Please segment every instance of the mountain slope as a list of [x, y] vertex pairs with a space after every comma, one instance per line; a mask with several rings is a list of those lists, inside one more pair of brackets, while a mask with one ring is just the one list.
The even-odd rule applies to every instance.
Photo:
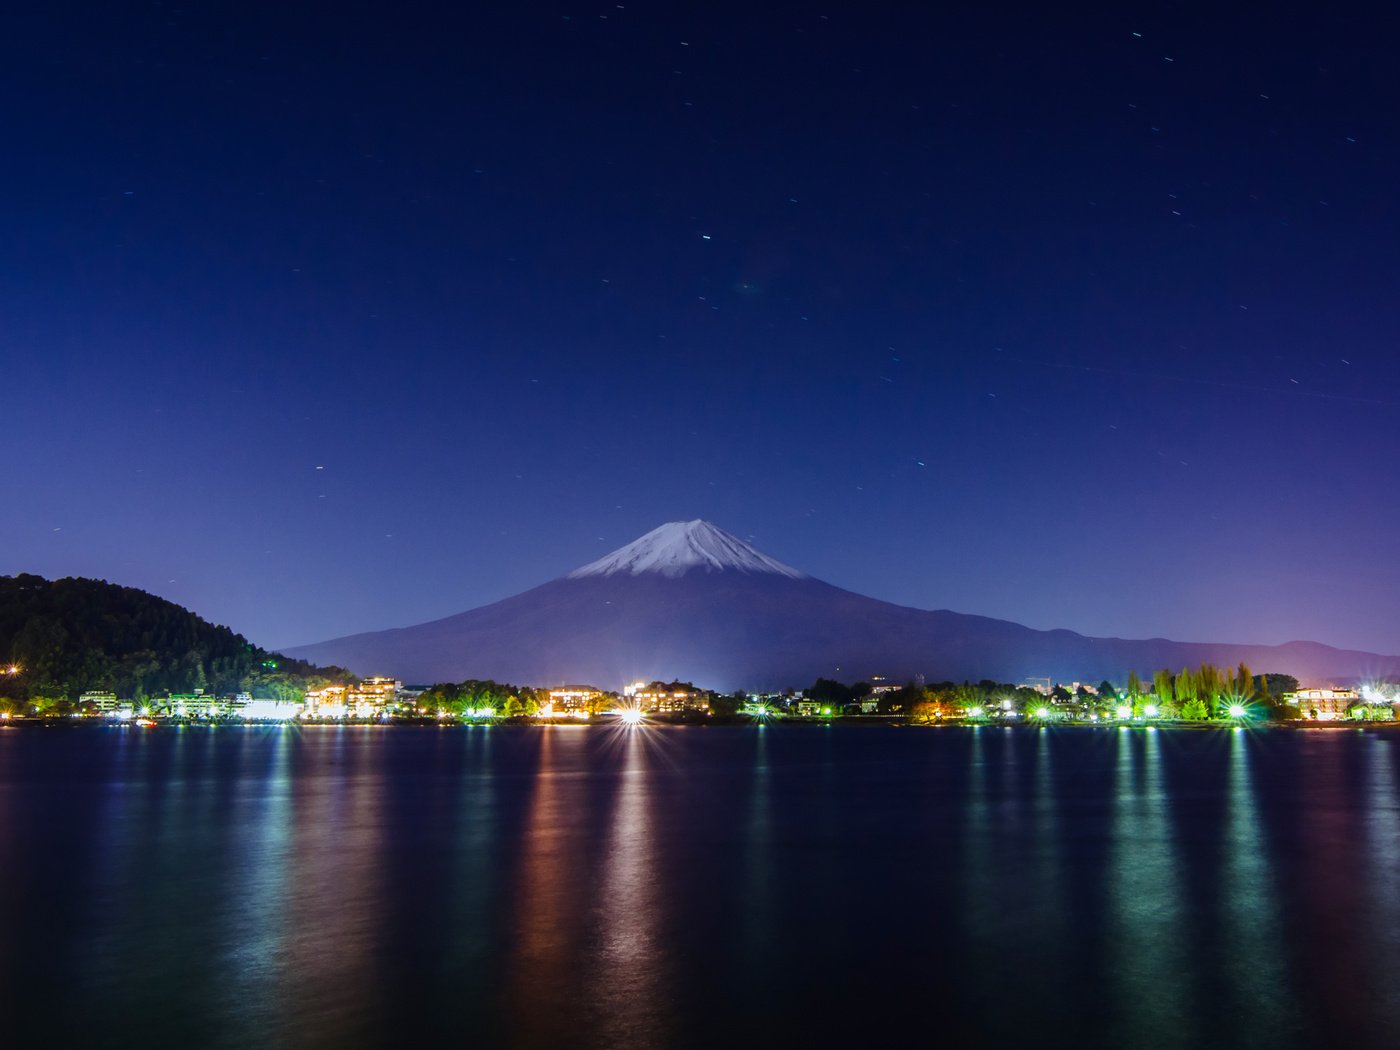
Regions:
[[357, 635], [286, 650], [306, 660], [342, 664], [361, 674], [382, 673], [418, 682], [487, 678], [540, 685], [579, 680], [614, 688], [630, 681], [679, 678], [721, 689], [803, 686], [820, 675], [854, 680], [880, 674], [896, 680], [910, 678], [1018, 681], [1031, 675], [1081, 681], [1122, 680], [1128, 671], [1246, 662], [1257, 671], [1293, 674], [1306, 682], [1400, 673], [1400, 658], [1333, 649], [1310, 642], [1271, 646], [1089, 638], [1070, 631], [1039, 631], [1006, 621], [951, 612], [909, 609], [850, 592], [799, 573], [706, 522], [672, 523], [571, 574], [491, 605], [413, 627]]
[[51, 581], [32, 574], [0, 577], [0, 656], [19, 671], [4, 678], [4, 692], [12, 697], [77, 695], [85, 690], [111, 690], [127, 697], [203, 687], [218, 694], [313, 679], [339, 670], [317, 668], [261, 650], [227, 627], [211, 624], [181, 606], [140, 590], [91, 579], [67, 578]]

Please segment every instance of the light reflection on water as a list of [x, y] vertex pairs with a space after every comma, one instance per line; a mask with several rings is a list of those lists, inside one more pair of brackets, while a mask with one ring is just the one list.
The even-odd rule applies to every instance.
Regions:
[[1248, 731], [1240, 727], [1230, 730], [1227, 811], [1223, 865], [1218, 898], [1221, 906], [1221, 934], [1232, 955], [1250, 960], [1250, 964], [1220, 975], [1219, 990], [1226, 994], [1242, 1028], [1258, 1041], [1276, 1044], [1290, 1034], [1296, 1023], [1294, 1004], [1284, 995], [1283, 944], [1280, 932], [1282, 919], [1251, 773], [1252, 753]]
[[439, 965], [447, 973], [471, 972], [475, 968], [482, 968], [490, 961], [493, 905], [505, 894], [497, 832], [501, 819], [498, 809], [498, 783], [494, 773], [493, 746], [497, 735], [488, 727], [470, 730], [458, 744], [467, 752], [466, 765], [455, 784], [448, 782], [448, 788], [456, 793], [455, 819], [451, 828], [445, 909], [448, 917], [446, 925], [461, 934], [445, 941]]
[[976, 726], [970, 730], [968, 795], [963, 810], [963, 860], [958, 869], [960, 876], [957, 889], [969, 967], [981, 982], [995, 979], [987, 939], [977, 936], [977, 931], [990, 928], [1003, 905], [996, 890], [992, 860], [993, 817], [988, 799], [990, 762], [985, 754], [987, 737], [1002, 730]]
[[[1059, 810], [1062, 801], [1056, 788], [1056, 770], [1051, 729], [1042, 727], [1035, 730], [1030, 797], [1028, 801], [1032, 854], [1019, 886], [1013, 891], [1033, 918], [1022, 929], [1027, 966], [1017, 976], [1017, 984], [1032, 998], [1052, 999], [1063, 982], [1066, 959], [1062, 955], [1065, 944], [1064, 931], [1073, 918], [1068, 908], [1067, 889], [1062, 853], [1063, 843]], [[1022, 746], [1026, 742], [1018, 733], [1009, 737]]]
[[1366, 768], [1369, 804], [1366, 808], [1368, 862], [1362, 878], [1372, 920], [1367, 926], [1370, 943], [1367, 968], [1370, 972], [1400, 974], [1400, 794], [1397, 790], [1395, 767], [1397, 751], [1394, 740], [1372, 738], [1366, 748]]
[[530, 799], [522, 827], [520, 864], [507, 905], [512, 911], [513, 946], [506, 964], [507, 994], [522, 1042], [541, 1045], [567, 1037], [571, 1017], [582, 1001], [588, 975], [582, 967], [581, 918], [593, 904], [596, 888], [591, 879], [585, 816], [592, 803], [580, 753], [588, 742], [583, 732], [561, 732], [551, 727], [542, 730], [535, 739], [538, 763], [526, 789]]
[[1114, 731], [1116, 754], [1111, 857], [1112, 870], [1109, 878], [1111, 917], [1106, 943], [1109, 949], [1108, 975], [1115, 986], [1111, 998], [1128, 1046], [1190, 1046], [1198, 1039], [1191, 1010], [1185, 1009], [1196, 983], [1187, 947], [1184, 906], [1161, 760], [1159, 731], [1150, 727], [1140, 733], [1124, 727]]
[[587, 960], [586, 968], [592, 979], [592, 1000], [607, 1007], [600, 1012], [600, 1034], [603, 1045], [666, 1045], [664, 1022], [669, 967], [657, 930], [665, 888], [657, 877], [651, 808], [654, 792], [649, 759], [642, 732], [623, 730], [624, 734], [600, 883], [598, 907], [599, 924], [597, 956]]
[[283, 947], [288, 985], [284, 1001], [295, 1003], [296, 1017], [282, 1016], [283, 1026], [294, 1026], [332, 1044], [365, 1037], [370, 1030], [364, 998], [347, 1005], [346, 988], [374, 989], [379, 978], [375, 964], [376, 936], [380, 929], [379, 915], [386, 898], [383, 876], [384, 793], [387, 785], [379, 772], [384, 753], [375, 738], [386, 731], [369, 727], [315, 727], [302, 736], [317, 736], [319, 747], [304, 754], [305, 761], [318, 763], [320, 774], [294, 778], [291, 817], [295, 828], [291, 853], [291, 876], [280, 901], [268, 902], [286, 912]]
[[25, 990], [7, 1005], [18, 1045], [209, 1046], [549, 1045], [703, 1047], [754, 1040], [817, 1045], [923, 1031], [951, 1046], [1065, 1039], [1083, 1046], [1315, 1046], [1335, 1036], [1352, 1045], [1377, 1045], [1400, 1021], [1392, 975], [1400, 961], [1400, 825], [1395, 738], [1376, 734], [1027, 729], [915, 730], [435, 730], [272, 728], [0, 734], [0, 856], [12, 905], [0, 912], [0, 988]]
[[753, 961], [752, 978], [771, 972], [774, 943], [773, 924], [777, 902], [775, 898], [777, 888], [773, 856], [773, 807], [768, 749], [769, 727], [760, 725], [753, 737], [752, 777], [749, 790], [747, 827], [744, 841], [745, 883], [743, 888], [745, 956]]
[[253, 1009], [262, 1015], [247, 1018], [253, 1027], [268, 1034], [277, 1027], [276, 1001], [267, 999], [265, 989], [283, 987], [288, 976], [284, 945], [287, 926], [285, 910], [291, 884], [293, 818], [291, 761], [292, 730], [278, 728], [264, 749], [251, 733], [241, 736], [240, 757], [252, 775], [234, 782], [230, 805], [233, 823], [249, 828], [249, 851], [232, 859], [228, 875], [230, 885], [239, 889], [228, 898], [225, 944], [220, 968], [229, 978], [217, 984], [219, 1012], [231, 1021]]

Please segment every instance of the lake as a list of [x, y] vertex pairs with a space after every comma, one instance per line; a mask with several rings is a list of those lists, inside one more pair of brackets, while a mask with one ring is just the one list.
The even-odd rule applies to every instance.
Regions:
[[524, 728], [472, 727], [32, 728], [0, 731], [0, 1029], [6, 1046], [214, 1047], [879, 1045], [900, 1037], [922, 1045], [1249, 1046], [1392, 1046], [1400, 1036], [1400, 735], [1385, 732], [956, 727]]

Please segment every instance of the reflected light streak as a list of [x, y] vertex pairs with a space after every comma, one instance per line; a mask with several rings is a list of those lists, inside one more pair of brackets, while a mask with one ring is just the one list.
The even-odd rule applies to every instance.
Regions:
[[669, 1045], [662, 1029], [666, 1002], [666, 954], [659, 942], [657, 923], [661, 912], [660, 881], [656, 873], [656, 847], [650, 809], [652, 778], [645, 742], [631, 733], [625, 741], [603, 867], [599, 905], [599, 958], [595, 969], [599, 979], [594, 994], [602, 1009], [603, 1045]]
[[[1063, 869], [1063, 852], [1050, 728], [1042, 727], [1034, 731], [1035, 746], [1030, 797], [1022, 803], [1028, 812], [1030, 852], [1025, 855], [1026, 868], [1006, 890], [1017, 895], [1028, 917], [1023, 929], [1024, 972], [1016, 973], [1016, 982], [1033, 999], [1053, 1000], [1060, 983], [1069, 912]], [[1006, 742], [1016, 751], [1023, 745], [1024, 737], [1008, 728]], [[1008, 834], [1019, 835], [1020, 829], [1007, 827]], [[1017, 792], [1006, 797], [1017, 798]]]
[[316, 1039], [326, 1045], [345, 1044], [363, 1038], [362, 1028], [370, 1009], [368, 998], [354, 990], [375, 986], [375, 934], [385, 878], [383, 869], [382, 779], [376, 768], [382, 763], [383, 749], [355, 728], [336, 726], [306, 734], [280, 728], [269, 731], [288, 734], [292, 742], [292, 761], [312, 767], [294, 775], [292, 881], [284, 890], [291, 916], [286, 952], [289, 998], [296, 999], [298, 1016], [317, 1019]]
[[[147, 857], [138, 848], [130, 827], [152, 803], [149, 777], [144, 773], [150, 745], [147, 736], [123, 732], [115, 735], [115, 755], [108, 788], [100, 798], [102, 816], [97, 824], [98, 840], [94, 855], [92, 886], [98, 897], [94, 911], [96, 926], [87, 961], [88, 984], [103, 983], [97, 975], [115, 977], [115, 995], [140, 998], [141, 990], [128, 974], [122, 974], [121, 947], [140, 925], [132, 913], [140, 910], [129, 905], [130, 887], [142, 884], [141, 866]], [[98, 991], [87, 987], [89, 994]]]
[[769, 733], [761, 724], [752, 733], [754, 744], [752, 775], [749, 799], [749, 813], [744, 841], [746, 883], [743, 895], [743, 935], [746, 943], [742, 955], [743, 959], [756, 961], [754, 968], [759, 974], [772, 972], [779, 953], [775, 937], [776, 877], [772, 825], [771, 772], [769, 766]]
[[1160, 751], [1161, 731], [1150, 727], [1139, 733], [1125, 727], [1116, 731], [1116, 766], [1111, 850], [1110, 915], [1107, 937], [1110, 976], [1116, 986], [1110, 998], [1118, 1006], [1116, 1034], [1126, 1046], [1195, 1045], [1189, 1001], [1192, 964], [1185, 946], [1185, 916]]
[[1061, 854], [1062, 843], [1057, 804], [1057, 790], [1051, 741], [1052, 730], [1042, 728], [1037, 731], [1037, 741], [1033, 804], [1034, 837], [1037, 845], [1036, 854], [1038, 862], [1035, 878], [1036, 888], [1048, 915], [1062, 916], [1066, 914]]
[[989, 776], [986, 739], [992, 731], [981, 726], [972, 728], [969, 754], [970, 772], [968, 795], [963, 811], [963, 834], [964, 838], [960, 916], [962, 920], [974, 983], [995, 978], [994, 959], [987, 939], [981, 932], [995, 926], [994, 917], [1004, 906], [996, 890], [992, 860], [993, 816], [988, 800]]
[[[200, 734], [176, 730], [155, 739], [144, 734], [119, 734], [120, 774], [137, 787], [129, 792], [123, 783], [111, 826], [103, 831], [107, 863], [115, 866], [102, 873], [107, 881], [100, 891], [110, 895], [98, 909], [98, 930], [91, 945], [82, 951], [83, 991], [106, 1003], [105, 1020], [112, 1024], [163, 1006], [170, 988], [185, 980], [202, 987], [222, 976], [216, 950], [191, 957], [180, 950], [191, 939], [217, 943], [216, 908], [210, 905], [222, 891], [226, 842], [212, 805], [217, 789], [207, 742]], [[127, 964], [121, 953], [133, 942], [169, 945], [138, 974]], [[190, 1020], [188, 1035], [195, 1042], [207, 1032], [207, 1017]], [[139, 826], [144, 833], [136, 838], [124, 824]], [[80, 998], [75, 1005], [80, 1012], [89, 1008]]]
[[480, 965], [489, 954], [494, 917], [491, 903], [500, 897], [497, 787], [493, 756], [496, 733], [488, 731], [464, 734], [463, 744], [472, 755], [461, 779], [457, 825], [452, 840], [455, 844], [451, 861], [451, 884], [458, 889], [449, 896], [451, 916], [450, 963], [458, 971]]
[[1250, 960], [1251, 965], [1233, 971], [1222, 992], [1232, 998], [1232, 1011], [1239, 1019], [1239, 1028], [1258, 1037], [1264, 1044], [1279, 1045], [1293, 1024], [1293, 1009], [1285, 993], [1285, 975], [1282, 964], [1283, 946], [1279, 928], [1281, 915], [1250, 773], [1251, 745], [1249, 733], [1241, 727], [1230, 730], [1229, 789], [1220, 898], [1225, 939], [1231, 953]]
[[521, 854], [515, 884], [512, 930], [513, 955], [505, 961], [509, 1026], [518, 1045], [564, 1045], [573, 1032], [578, 1004], [575, 992], [585, 978], [574, 965], [581, 920], [597, 888], [589, 876], [591, 869], [584, 851], [593, 819], [589, 799], [576, 791], [567, 791], [571, 756], [576, 762], [589, 740], [589, 731], [571, 732], [561, 726], [548, 726], [529, 738], [539, 746], [538, 764], [531, 779], [532, 795], [521, 832]]
[[266, 752], [266, 768], [262, 777], [241, 778], [232, 805], [232, 819], [247, 847], [231, 859], [230, 879], [239, 889], [231, 895], [225, 963], [230, 979], [216, 1000], [220, 1012], [236, 1017], [240, 1024], [259, 1028], [270, 1041], [277, 1031], [279, 1016], [293, 1005], [283, 1001], [281, 991], [285, 977], [284, 941], [287, 935], [287, 910], [273, 904], [284, 899], [291, 881], [292, 829], [291, 734], [279, 730], [243, 729], [240, 763], [252, 766], [257, 753]]
[[[1368, 928], [1370, 944], [1367, 969], [1373, 974], [1392, 975], [1400, 971], [1400, 880], [1400, 805], [1394, 768], [1396, 752], [1394, 738], [1370, 735], [1366, 754], [1367, 788], [1366, 813], [1368, 851], [1365, 883], [1374, 919]], [[1392, 1031], [1400, 1029], [1400, 997], [1394, 990], [1394, 983], [1387, 977], [1382, 979], [1387, 990], [1381, 1003]]]
[[[1298, 907], [1289, 920], [1303, 923], [1314, 949], [1325, 951], [1327, 959], [1364, 960], [1363, 946], [1356, 925], [1333, 922], [1334, 901], [1360, 892], [1365, 874], [1364, 835], [1348, 782], [1346, 759], [1352, 749], [1341, 746], [1344, 739], [1325, 731], [1303, 735], [1299, 758], [1301, 771], [1300, 842], [1303, 858], [1304, 892], [1290, 901]], [[1344, 1003], [1351, 997], [1358, 975], [1350, 967], [1319, 965], [1307, 967], [1298, 989], [1317, 1003]], [[1340, 1011], [1328, 1011], [1326, 1022], [1342, 1042], [1355, 1042], [1359, 1033], [1352, 1028], [1358, 1021]]]

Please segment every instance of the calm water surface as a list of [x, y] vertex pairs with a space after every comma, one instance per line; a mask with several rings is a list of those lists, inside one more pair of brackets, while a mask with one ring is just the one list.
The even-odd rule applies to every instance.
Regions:
[[1220, 1046], [1394, 1046], [1400, 1039], [1400, 736], [1355, 732], [833, 728], [549, 729], [399, 727], [0, 731], [0, 1028], [5, 1046], [217, 1047], [878, 1045], [893, 1038], [948, 1045]]

